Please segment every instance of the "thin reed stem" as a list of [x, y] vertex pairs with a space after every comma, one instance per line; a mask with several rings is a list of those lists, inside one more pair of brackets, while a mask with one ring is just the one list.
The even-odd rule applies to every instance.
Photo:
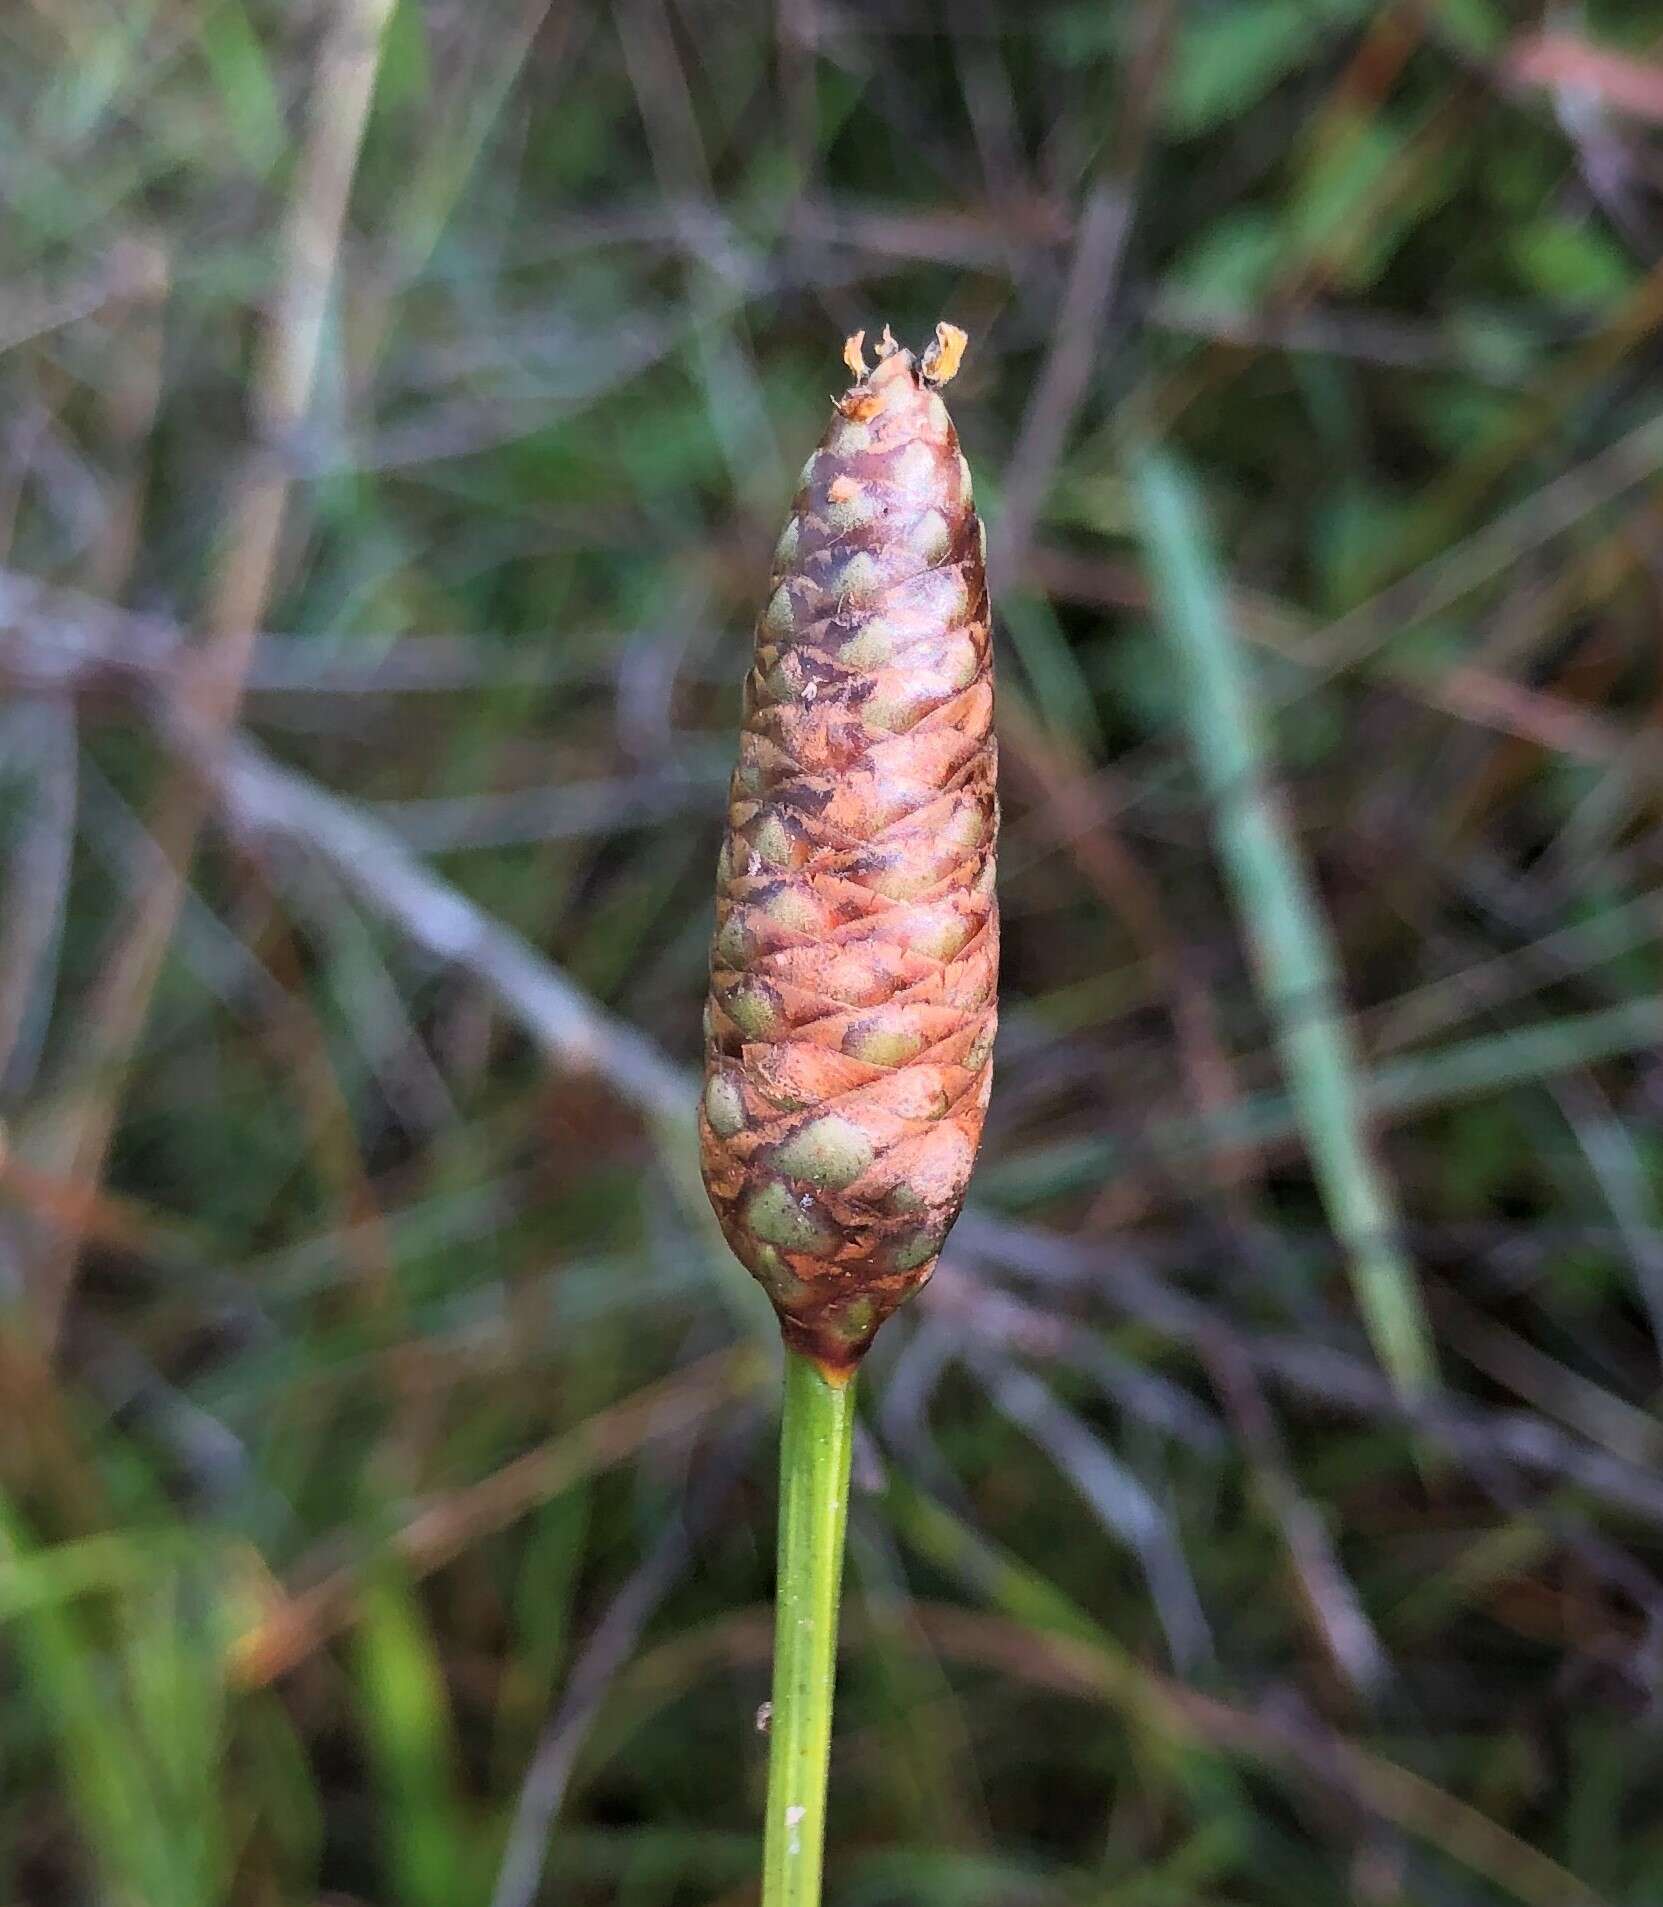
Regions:
[[828, 1764], [854, 1415], [854, 1382], [831, 1383], [812, 1360], [787, 1352], [782, 1420], [775, 1647], [762, 1907], [819, 1907]]

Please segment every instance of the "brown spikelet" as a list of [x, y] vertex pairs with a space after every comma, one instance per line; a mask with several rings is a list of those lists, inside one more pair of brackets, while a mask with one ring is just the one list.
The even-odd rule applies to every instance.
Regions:
[[771, 1295], [787, 1341], [838, 1380], [851, 1372], [885, 1318], [928, 1278], [965, 1195], [987, 1106], [995, 1026], [998, 920], [993, 874], [998, 816], [985, 541], [955, 431], [936, 389], [957, 370], [965, 334], [945, 324], [919, 360], [884, 333], [875, 369], [867, 373], [858, 333], [844, 351], [854, 382], [807, 466], [779, 547], [745, 690], [740, 752], [719, 868], [700, 1128], [704, 1180], [730, 1246]]

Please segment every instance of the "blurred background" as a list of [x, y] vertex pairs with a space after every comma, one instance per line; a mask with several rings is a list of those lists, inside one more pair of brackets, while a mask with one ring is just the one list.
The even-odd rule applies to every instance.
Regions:
[[13, 0], [0, 19], [0, 1062], [8, 1147], [0, 1187], [0, 1895], [35, 1904], [738, 1907], [754, 1898], [769, 1651], [777, 1353], [771, 1316], [717, 1239], [690, 1159], [713, 867], [752, 621], [799, 466], [823, 428], [845, 332], [970, 330], [953, 405], [990, 528], [1000, 653], [1006, 975], [996, 1091], [978, 1185], [933, 1287], [882, 1335], [865, 1380], [833, 1783], [828, 1898], [842, 1907], [1655, 1903], [1663, 1898], [1663, 1597], [1659, 614], [1663, 583], [1663, 42], [1652, 6], [1337, 0], [612, 0]]

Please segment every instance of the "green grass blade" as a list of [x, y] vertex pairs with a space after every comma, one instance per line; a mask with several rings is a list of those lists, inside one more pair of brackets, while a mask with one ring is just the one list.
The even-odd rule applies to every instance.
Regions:
[[458, 1789], [455, 1734], [443, 1670], [419, 1606], [407, 1585], [390, 1572], [370, 1587], [359, 1632], [358, 1677], [369, 1762], [380, 1799], [392, 1893], [411, 1907], [456, 1907], [483, 1896], [483, 1884], [467, 1880], [483, 1871], [481, 1863], [470, 1861], [470, 1839]]
[[1436, 1367], [1415, 1273], [1399, 1244], [1396, 1202], [1367, 1139], [1358, 1060], [1340, 991], [1338, 964], [1325, 915], [1272, 788], [1271, 766], [1250, 677], [1234, 631], [1198, 500], [1187, 476], [1168, 458], [1150, 455], [1137, 462], [1135, 480], [1159, 621], [1180, 664], [1184, 719], [1212, 810], [1218, 847], [1253, 958], [1257, 987], [1273, 1025], [1286, 1080], [1328, 1217], [1343, 1247], [1360, 1310], [1384, 1367], [1405, 1394], [1428, 1387]]

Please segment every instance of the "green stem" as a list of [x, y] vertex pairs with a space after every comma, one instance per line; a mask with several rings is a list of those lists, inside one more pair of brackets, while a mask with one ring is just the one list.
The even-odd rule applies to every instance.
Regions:
[[827, 1777], [854, 1413], [854, 1380], [834, 1385], [811, 1360], [787, 1351], [782, 1420], [775, 1648], [762, 1907], [819, 1907]]

